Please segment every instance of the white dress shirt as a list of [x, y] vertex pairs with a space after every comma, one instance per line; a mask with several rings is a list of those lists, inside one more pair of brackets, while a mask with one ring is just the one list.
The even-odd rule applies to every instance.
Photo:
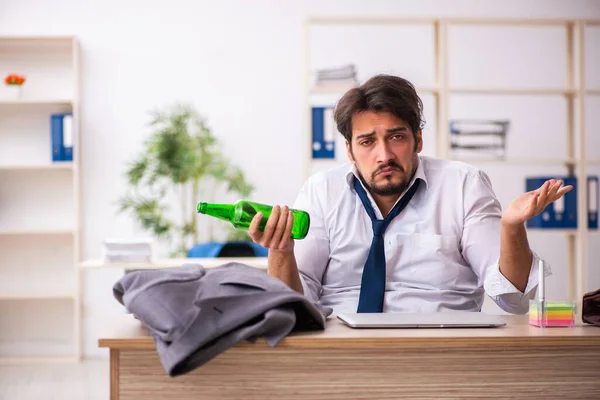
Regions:
[[[419, 156], [419, 164], [412, 182], [417, 178], [424, 180], [404, 211], [391, 221], [384, 235], [386, 262], [386, 287], [383, 312], [426, 312], [452, 310], [481, 311], [485, 292], [506, 312], [521, 314], [527, 313], [529, 299], [535, 297], [539, 258], [535, 252], [527, 286], [523, 293], [501, 274], [499, 266], [501, 207], [494, 193], [488, 176], [482, 171], [465, 163]], [[353, 187], [353, 179], [356, 174], [355, 167], [349, 163], [314, 175], [304, 184], [293, 207], [310, 213], [310, 228], [306, 238], [295, 242], [295, 254], [305, 295], [333, 309], [334, 313], [357, 311], [362, 275], [373, 237], [372, 223]], [[384, 218], [372, 197], [368, 194], [378, 219]], [[544, 274], [551, 274], [545, 262]]]

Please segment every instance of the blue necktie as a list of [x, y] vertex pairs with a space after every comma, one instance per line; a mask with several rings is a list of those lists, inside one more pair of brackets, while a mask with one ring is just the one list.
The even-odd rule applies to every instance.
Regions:
[[366, 211], [372, 221], [373, 229], [373, 239], [366, 263], [363, 270], [360, 294], [357, 313], [368, 313], [383, 312], [383, 307], [386, 279], [386, 265], [384, 243], [383, 236], [390, 222], [394, 218], [404, 209], [411, 199], [419, 186], [420, 180], [418, 178], [405, 195], [396, 204], [384, 220], [378, 220], [372, 207], [370, 201], [366, 192], [358, 179], [354, 176], [354, 187], [356, 192], [361, 200]]

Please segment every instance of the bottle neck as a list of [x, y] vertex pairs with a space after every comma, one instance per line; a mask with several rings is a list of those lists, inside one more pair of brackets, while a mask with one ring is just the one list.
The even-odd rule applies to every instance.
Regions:
[[223, 220], [231, 221], [233, 217], [235, 208], [234, 205], [228, 204], [216, 204], [203, 202], [199, 202], [197, 208], [198, 213], [209, 215]]
[[208, 203], [204, 202], [200, 202], [197, 207], [197, 212], [199, 213], [206, 214], [208, 207]]

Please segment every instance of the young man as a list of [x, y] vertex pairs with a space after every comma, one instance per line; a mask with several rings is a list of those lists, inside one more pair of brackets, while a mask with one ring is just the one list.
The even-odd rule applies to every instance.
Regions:
[[308, 211], [312, 220], [307, 238], [294, 242], [290, 237], [292, 215], [287, 207], [276, 206], [262, 233], [257, 228], [262, 214], [255, 217], [249, 231], [254, 241], [270, 249], [268, 273], [280, 279], [299, 292], [338, 312], [425, 312], [451, 310], [480, 311], [486, 293], [504, 310], [511, 313], [527, 313], [529, 300], [536, 294], [539, 258], [529, 247], [524, 223], [573, 188], [562, 186], [562, 181], [548, 181], [538, 189], [515, 198], [503, 213], [486, 173], [464, 163], [419, 156], [423, 146], [422, 131], [422, 103], [411, 83], [399, 77], [378, 74], [358, 88], [351, 89], [340, 99], [334, 114], [338, 129], [345, 138], [350, 164], [316, 174], [305, 183], [293, 207]]

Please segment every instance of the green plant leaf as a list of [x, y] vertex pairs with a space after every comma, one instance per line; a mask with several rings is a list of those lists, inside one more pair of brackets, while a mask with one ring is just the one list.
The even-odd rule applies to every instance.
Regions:
[[152, 232], [157, 238], [170, 237], [170, 232], [174, 226], [173, 222], [164, 217], [164, 211], [167, 209], [159, 203], [159, 199], [140, 196], [126, 195], [120, 199], [120, 212], [125, 212], [130, 211], [143, 228]]
[[148, 157], [142, 157], [142, 158], [130, 164], [130, 167], [128, 168], [126, 173], [128, 178], [128, 182], [133, 186], [137, 186], [143, 178], [148, 168]]

